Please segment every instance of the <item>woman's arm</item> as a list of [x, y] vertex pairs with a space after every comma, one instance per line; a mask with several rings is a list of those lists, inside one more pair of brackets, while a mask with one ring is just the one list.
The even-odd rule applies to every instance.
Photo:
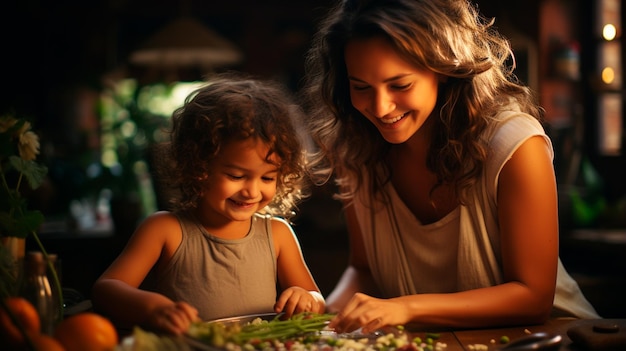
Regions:
[[523, 286], [521, 303], [511, 307], [516, 314], [530, 322], [542, 322], [549, 317], [552, 310], [556, 285], [559, 245], [558, 200], [556, 180], [550, 152], [543, 137], [535, 136], [526, 141], [506, 164], [500, 174], [498, 189], [498, 214], [501, 239], [501, 246], [504, 281]]
[[327, 311], [331, 313], [336, 313], [345, 306], [355, 293], [360, 292], [370, 295], [378, 295], [378, 290], [371, 275], [359, 226], [353, 205], [347, 203], [345, 207], [346, 227], [349, 235], [350, 243], [350, 251], [349, 264], [340, 278], [334, 289], [327, 298]]
[[182, 236], [180, 225], [176, 217], [168, 213], [162, 212], [153, 215], [146, 219], [137, 229], [122, 252], [94, 284], [92, 291], [92, 299], [95, 309], [112, 319], [117, 326], [129, 327], [136, 325], [140, 325], [177, 334], [189, 327], [185, 320], [197, 316], [197, 310], [185, 303], [177, 303], [160, 294], [144, 290], [138, 288], [153, 267], [161, 262], [167, 262], [180, 243]]
[[558, 218], [556, 185], [553, 167], [548, 147], [543, 137], [533, 137], [521, 145], [501, 171], [498, 188], [498, 209], [503, 265], [504, 283], [496, 286], [446, 294], [424, 294], [405, 296], [389, 299], [378, 299], [362, 294], [355, 295], [341, 311], [338, 317], [329, 325], [341, 331], [348, 331], [363, 327], [365, 332], [387, 325], [406, 324], [410, 322], [427, 325], [468, 328], [540, 323], [547, 319], [551, 311], [554, 297], [558, 257]]

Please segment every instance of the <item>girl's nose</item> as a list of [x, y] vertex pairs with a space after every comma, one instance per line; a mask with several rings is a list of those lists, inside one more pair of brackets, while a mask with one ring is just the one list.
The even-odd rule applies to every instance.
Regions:
[[396, 109], [396, 105], [391, 94], [390, 94], [385, 90], [380, 90], [375, 93], [372, 102], [371, 110], [375, 117], [380, 118], [385, 117]]
[[246, 197], [251, 198], [255, 198], [258, 196], [259, 192], [259, 187], [256, 180], [250, 180], [245, 183], [244, 189], [243, 187], [242, 192]]

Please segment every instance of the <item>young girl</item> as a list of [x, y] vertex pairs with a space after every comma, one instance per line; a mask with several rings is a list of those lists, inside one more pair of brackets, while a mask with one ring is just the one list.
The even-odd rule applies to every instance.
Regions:
[[340, 311], [329, 326], [343, 332], [361, 327], [366, 332], [384, 326], [409, 323], [466, 328], [541, 323], [551, 316], [598, 317], [559, 260], [557, 198], [552, 145], [539, 120], [542, 114], [528, 88], [517, 81], [508, 64], [511, 52], [509, 45], [467, 0], [340, 0], [323, 21], [308, 57], [307, 69], [312, 128], [320, 153], [310, 168], [325, 180], [334, 174], [340, 187], [339, 197], [344, 200], [351, 245], [350, 265], [332, 293], [327, 297], [328, 311]]
[[[165, 157], [170, 184], [176, 187], [181, 195], [172, 212], [162, 211], [149, 216], [137, 229], [120, 255], [94, 284], [92, 298], [95, 309], [106, 315], [123, 328], [135, 325], [176, 334], [184, 333], [192, 321], [268, 312], [284, 312], [286, 316], [305, 311], [324, 313], [325, 302], [304, 261], [298, 241], [286, 219], [301, 196], [303, 185], [303, 142], [299, 137], [297, 124], [302, 112], [289, 100], [287, 91], [271, 83], [230, 75], [216, 77], [188, 97], [184, 105], [173, 113], [169, 159]], [[153, 292], [139, 287], [150, 272], [156, 279]], [[277, 300], [277, 283], [282, 289]]]

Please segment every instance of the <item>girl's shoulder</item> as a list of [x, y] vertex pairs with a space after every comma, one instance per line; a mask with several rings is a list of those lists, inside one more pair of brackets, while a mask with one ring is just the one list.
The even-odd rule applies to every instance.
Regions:
[[293, 235], [293, 229], [290, 223], [285, 219], [281, 217], [268, 214], [257, 213], [255, 216], [257, 221], [262, 221], [269, 232], [275, 237], [283, 235]]
[[143, 221], [160, 222], [178, 221], [178, 216], [175, 212], [165, 211], [158, 211], [153, 213], [146, 217], [147, 218]]
[[138, 229], [154, 228], [167, 229], [173, 228], [171, 226], [180, 227], [180, 223], [179, 218], [175, 213], [167, 211], [158, 211], [146, 217], [140, 224]]
[[164, 212], [155, 212], [144, 219], [138, 226], [132, 236], [135, 242], [142, 243], [142, 245], [147, 245], [146, 243], [164, 248], [176, 248], [180, 242], [180, 239], [182, 235], [181, 226], [177, 217], [173, 213], [162, 211]]

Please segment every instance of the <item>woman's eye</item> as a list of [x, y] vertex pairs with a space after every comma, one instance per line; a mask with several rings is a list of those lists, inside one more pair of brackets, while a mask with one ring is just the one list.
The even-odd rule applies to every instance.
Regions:
[[392, 86], [393, 89], [398, 90], [406, 90], [408, 89], [413, 85], [410, 83], [402, 85], [396, 85]]
[[361, 91], [365, 90], [369, 88], [369, 86], [358, 86], [354, 85], [353, 84], [352, 89], [356, 91]]
[[274, 177], [262, 177], [263, 180], [267, 182], [271, 182], [275, 181], [276, 178]]

